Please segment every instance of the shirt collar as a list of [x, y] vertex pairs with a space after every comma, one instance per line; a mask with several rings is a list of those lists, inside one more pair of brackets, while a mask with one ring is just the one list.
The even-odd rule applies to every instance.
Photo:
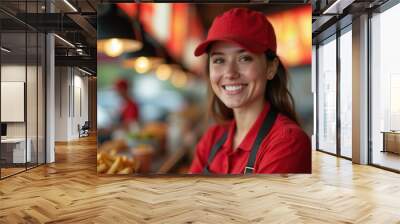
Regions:
[[[262, 125], [263, 122], [270, 109], [270, 103], [266, 102], [262, 111], [258, 116], [256, 120], [238, 147], [242, 150], [247, 151], [251, 151], [252, 146], [255, 140], [259, 130]], [[229, 152], [233, 151], [233, 141], [236, 127], [236, 123], [233, 119], [228, 125], [228, 134], [227, 139], [223, 145], [223, 147], [222, 147], [225, 152]]]

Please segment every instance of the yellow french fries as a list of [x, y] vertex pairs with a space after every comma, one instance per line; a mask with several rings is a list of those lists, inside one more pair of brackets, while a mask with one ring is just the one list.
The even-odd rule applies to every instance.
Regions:
[[101, 152], [97, 154], [97, 162], [98, 162], [102, 159], [103, 153]]
[[127, 167], [119, 171], [118, 172], [117, 174], [130, 174], [134, 171], [133, 170], [131, 167]]
[[107, 171], [108, 168], [106, 164], [102, 163], [101, 165], [100, 163], [97, 167], [97, 172], [100, 173], [105, 173], [103, 172]]
[[117, 157], [117, 158], [113, 163], [109, 170], [108, 169], [107, 174], [115, 174], [118, 170], [122, 164], [121, 159], [121, 157]]
[[132, 158], [128, 157], [124, 155], [119, 155], [122, 151], [126, 149], [126, 143], [123, 141], [112, 141], [105, 143], [102, 146], [101, 145], [97, 154], [97, 172], [100, 174], [131, 174], [138, 171], [139, 167], [139, 161], [137, 161]]

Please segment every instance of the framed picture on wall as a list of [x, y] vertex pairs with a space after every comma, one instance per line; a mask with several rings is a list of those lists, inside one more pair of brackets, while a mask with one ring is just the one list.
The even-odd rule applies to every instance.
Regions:
[[2, 81], [1, 84], [1, 122], [24, 122], [24, 114], [25, 110], [24, 106], [25, 96], [25, 82], [10, 82]]

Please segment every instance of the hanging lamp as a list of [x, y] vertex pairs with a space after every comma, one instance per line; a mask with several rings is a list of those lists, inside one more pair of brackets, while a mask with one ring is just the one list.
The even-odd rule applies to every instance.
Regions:
[[116, 4], [111, 4], [108, 9], [103, 6], [99, 7], [99, 13], [104, 12], [98, 16], [98, 31], [97, 42], [98, 52], [102, 52], [111, 57], [116, 57], [121, 55], [122, 53], [132, 51], [136, 51], [140, 50], [143, 46], [143, 38], [141, 35], [140, 26], [136, 20], [132, 20], [128, 17], [120, 10], [117, 8]]
[[126, 68], [135, 68], [136, 71], [140, 73], [145, 73], [163, 63], [165, 55], [160, 44], [154, 40], [151, 36], [143, 31], [142, 33], [143, 39], [143, 47], [141, 50], [134, 52], [129, 52], [124, 54], [124, 58], [123, 65]]

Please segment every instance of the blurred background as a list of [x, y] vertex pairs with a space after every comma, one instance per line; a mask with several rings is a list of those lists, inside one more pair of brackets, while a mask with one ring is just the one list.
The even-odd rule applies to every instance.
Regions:
[[187, 173], [197, 142], [206, 128], [213, 122], [208, 116], [207, 91], [206, 56], [196, 58], [193, 54], [196, 45], [206, 38], [207, 31], [215, 17], [234, 7], [244, 7], [263, 12], [273, 25], [277, 36], [279, 55], [288, 69], [290, 78], [290, 90], [295, 100], [295, 105], [303, 128], [310, 137], [313, 131], [313, 98], [311, 90], [311, 34], [311, 5], [208, 4], [170, 3], [166, 4], [140, 3], [98, 4], [97, 45], [97, 86], [98, 172], [110, 174], [151, 173], [167, 173], [182, 174]]

